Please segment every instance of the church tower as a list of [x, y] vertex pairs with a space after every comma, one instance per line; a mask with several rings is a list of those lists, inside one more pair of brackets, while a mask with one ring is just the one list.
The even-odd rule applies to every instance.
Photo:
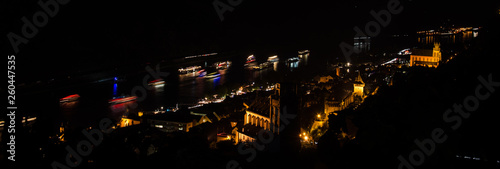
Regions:
[[355, 79], [354, 84], [353, 82], [354, 89], [353, 93], [355, 96], [359, 96], [363, 98], [364, 96], [364, 90], [365, 84], [362, 79], [360, 75], [360, 72], [358, 72], [358, 76]]
[[437, 62], [440, 62], [441, 60], [441, 54], [440, 47], [440, 43], [436, 43], [438, 42], [434, 43], [433, 54], [434, 55], [432, 55], [435, 60], [437, 60]]

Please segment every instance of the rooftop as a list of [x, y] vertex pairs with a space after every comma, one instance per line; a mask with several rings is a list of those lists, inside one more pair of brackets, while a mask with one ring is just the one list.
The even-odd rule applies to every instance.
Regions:
[[412, 51], [412, 55], [425, 56], [432, 56], [433, 54], [433, 50], [431, 49], [413, 49]]
[[255, 94], [254, 96], [249, 98], [250, 99], [246, 101], [246, 104], [249, 106], [248, 109], [249, 110], [255, 113], [265, 116], [269, 116], [270, 107], [271, 105], [269, 96], [272, 96], [274, 92], [275, 91], [270, 92], [266, 92], [260, 91], [259, 92], [255, 92]]

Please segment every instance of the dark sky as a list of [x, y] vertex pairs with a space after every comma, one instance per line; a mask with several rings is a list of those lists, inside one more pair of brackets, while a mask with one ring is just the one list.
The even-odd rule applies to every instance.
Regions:
[[[339, 42], [352, 40], [354, 26], [364, 27], [367, 22], [374, 20], [369, 14], [370, 10], [378, 11], [386, 8], [387, 1], [289, 1], [245, 0], [232, 11], [224, 13], [225, 21], [220, 20], [210, 0], [200, 1], [191, 0], [171, 1], [73, 1], [61, 6], [58, 13], [25, 45], [20, 45], [20, 51], [17, 55], [21, 61], [20, 65], [34, 70], [33, 75], [65, 71], [69, 72], [81, 70], [102, 68], [124, 64], [154, 62], [165, 59], [212, 52], [267, 52], [272, 53], [284, 50], [313, 49], [326, 56], [339, 55]], [[498, 14], [499, 2], [461, 1], [407, 1], [401, 1], [404, 9], [401, 14], [393, 16], [390, 25], [382, 30], [381, 34], [413, 33], [417, 30], [434, 28], [445, 23], [469, 26], [484, 26], [490, 23], [491, 18]], [[41, 10], [36, 1], [3, 0], [0, 5], [2, 22], [1, 31], [5, 36], [9, 31], [21, 35], [21, 17], [25, 16], [30, 20], [35, 12]], [[4, 35], [2, 41], [2, 52], [13, 53], [12, 47]], [[219, 1], [228, 4], [226, 0]]]

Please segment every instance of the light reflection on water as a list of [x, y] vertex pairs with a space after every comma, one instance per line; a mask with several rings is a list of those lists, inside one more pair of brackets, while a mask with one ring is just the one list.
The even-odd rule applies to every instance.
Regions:
[[477, 31], [471, 30], [473, 31], [465, 31], [461, 33], [456, 34], [442, 35], [430, 35], [418, 36], [417, 38], [417, 42], [421, 44], [432, 44], [436, 42], [453, 44], [462, 42], [461, 43], [469, 41], [477, 37], [478, 35], [478, 31]]
[[114, 97], [117, 96], [118, 88], [118, 84], [115, 82], [113, 86], [113, 95]]

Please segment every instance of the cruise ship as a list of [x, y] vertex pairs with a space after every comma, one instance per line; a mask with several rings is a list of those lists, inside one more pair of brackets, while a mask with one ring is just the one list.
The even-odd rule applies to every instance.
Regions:
[[80, 97], [80, 95], [76, 94], [72, 94], [74, 95], [71, 95], [64, 97], [60, 99], [60, 103], [72, 102], [78, 100]]
[[112, 104], [116, 104], [123, 103], [136, 100], [137, 98], [137, 96], [131, 96], [125, 97], [127, 96], [122, 96], [120, 97], [114, 97], [113, 99], [109, 100], [110, 101], [108, 103]]

